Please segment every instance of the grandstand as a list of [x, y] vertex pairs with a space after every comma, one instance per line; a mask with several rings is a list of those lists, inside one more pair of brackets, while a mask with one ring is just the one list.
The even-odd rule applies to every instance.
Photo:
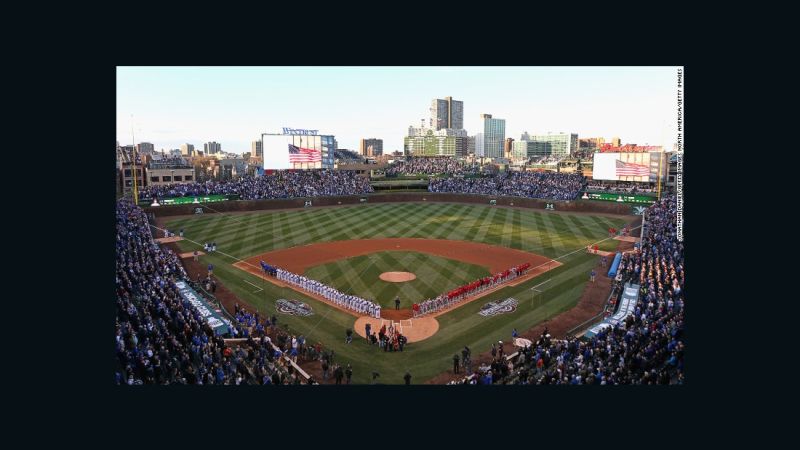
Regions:
[[[206, 256], [186, 252], [183, 244], [199, 248], [201, 243], [190, 240], [202, 230], [230, 230], [231, 236], [259, 226], [255, 212], [241, 218], [222, 216], [213, 204], [200, 203], [200, 210], [219, 217], [196, 226], [186, 218], [187, 238], [156, 220], [156, 216], [170, 216], [170, 207], [140, 208], [125, 197], [116, 203], [116, 384], [161, 384], [246, 385], [331, 383], [346, 367], [341, 355], [351, 356], [340, 341], [306, 342], [302, 332], [283, 326], [287, 320], [251, 303], [238, 286], [220, 287], [220, 294], [214, 292], [218, 283], [242, 276], [233, 265], [235, 258], [228, 253]], [[665, 193], [645, 211], [641, 239], [614, 259], [609, 290], [598, 294], [613, 300], [600, 310], [608, 315], [562, 335], [553, 335], [543, 322], [533, 322], [519, 335], [530, 340], [530, 345], [518, 346], [506, 341], [498, 355], [482, 353], [463, 367], [469, 372], [461, 377], [430, 361], [420, 362], [441, 372], [440, 376], [428, 376], [429, 381], [442, 384], [601, 384], [683, 384], [684, 322], [684, 245], [676, 239], [676, 194]], [[598, 238], [610, 226], [622, 229], [620, 217], [558, 215], [559, 210], [577, 202], [587, 211], [621, 211], [622, 206], [578, 199], [585, 189], [643, 191], [640, 185], [591, 183], [578, 173], [534, 172], [481, 173], [481, 168], [450, 158], [411, 158], [394, 162], [386, 171], [393, 176], [435, 175], [426, 186], [429, 193], [483, 196], [483, 206], [470, 206], [468, 219], [448, 215], [462, 206], [444, 204], [429, 215], [431, 222], [401, 221], [418, 207], [411, 204], [387, 204], [375, 211], [378, 215], [356, 222], [369, 224], [366, 234], [344, 226], [344, 238], [331, 236], [340, 216], [324, 210], [319, 216], [299, 216], [292, 226], [272, 222], [266, 233], [284, 233], [287, 250], [307, 245], [304, 233], [315, 233], [328, 226], [320, 236], [333, 241], [384, 236], [383, 224], [400, 216], [396, 225], [412, 233], [417, 225], [422, 232], [455, 242], [465, 236], [484, 236], [501, 247], [536, 239], [544, 249], [562, 245], [585, 249], [587, 240], [600, 242], [604, 251], [615, 250], [620, 241]], [[332, 197], [359, 196], [364, 204], [378, 200], [368, 177], [341, 170], [277, 171], [266, 176], [142, 188], [142, 200], [213, 195], [229, 195], [246, 205], [301, 198], [307, 207]], [[502, 301], [502, 288], [530, 267], [521, 261], [494, 273], [492, 288], [485, 293], [467, 282], [458, 290], [439, 290], [455, 300], [457, 312], [443, 312], [478, 321], [481, 302], [472, 302], [474, 291]], [[257, 293], [278, 292], [287, 299], [303, 298], [303, 309], [282, 298], [290, 314], [331, 307], [321, 298], [297, 295], [302, 289], [265, 276], [261, 284], [248, 282]], [[479, 220], [499, 214], [490, 201], [499, 197], [540, 200], [556, 205], [553, 212], [503, 213], [501, 221], [483, 226]], [[599, 263], [599, 255], [571, 255], [550, 276], [566, 273], [563, 283], [573, 283], [569, 289], [579, 293], [586, 281], [575, 281], [570, 269], [583, 272]], [[412, 328], [411, 318], [378, 309], [378, 322], [397, 328], [383, 336], [401, 336]], [[508, 334], [503, 330], [469, 326], [472, 341], [485, 344]], [[358, 276], [374, 264], [348, 266], [348, 259], [338, 259], [333, 270]], [[334, 311], [314, 318], [336, 317], [334, 327], [343, 334], [348, 312]], [[526, 293], [546, 280], [534, 278], [517, 281]], [[309, 279], [321, 293], [340, 292], [325, 284]], [[533, 318], [541, 311], [532, 303], [518, 306], [531, 309]], [[531, 214], [532, 228], [525, 228], [525, 214]], [[350, 296], [354, 281], [340, 288]], [[357, 214], [358, 210], [344, 209], [339, 215]], [[369, 344], [361, 340], [353, 346], [369, 348]], [[387, 261], [400, 265], [400, 260], [389, 255]], [[213, 264], [199, 263], [198, 257], [208, 258]], [[424, 283], [447, 285], [445, 279]], [[270, 220], [288, 213], [271, 213]], [[563, 257], [554, 251], [547, 259]], [[268, 289], [264, 283], [279, 283]], [[555, 231], [556, 223], [566, 231]], [[553, 313], [564, 312], [561, 305]]]

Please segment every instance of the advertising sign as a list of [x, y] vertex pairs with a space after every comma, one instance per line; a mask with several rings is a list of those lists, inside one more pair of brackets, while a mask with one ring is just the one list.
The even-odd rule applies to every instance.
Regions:
[[580, 198], [587, 200], [596, 200], [621, 202], [629, 203], [650, 204], [655, 203], [656, 197], [652, 196], [619, 194], [613, 193], [593, 193], [587, 192]]
[[190, 303], [192, 307], [196, 309], [206, 321], [209, 326], [213, 329], [215, 334], [220, 335], [228, 334], [230, 330], [228, 326], [214, 309], [203, 297], [199, 295], [184, 281], [180, 281], [175, 283], [181, 297]]
[[630, 153], [604, 153], [596, 152], [593, 156], [593, 167], [592, 178], [596, 180], [626, 181], [639, 182], [657, 182], [659, 175], [659, 166], [661, 164], [662, 178], [667, 165], [661, 160], [664, 154], [660, 152]]

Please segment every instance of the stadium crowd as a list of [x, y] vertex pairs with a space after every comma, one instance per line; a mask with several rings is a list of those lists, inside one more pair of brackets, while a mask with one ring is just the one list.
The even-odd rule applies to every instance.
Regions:
[[161, 198], [215, 195], [237, 195], [244, 200], [287, 198], [344, 195], [356, 195], [373, 192], [368, 178], [357, 175], [355, 171], [332, 170], [304, 170], [300, 171], [280, 171], [256, 177], [249, 176], [225, 181], [210, 180], [205, 182], [149, 186], [140, 189], [140, 198]]
[[574, 173], [566, 174], [551, 172], [506, 172], [491, 177], [475, 178], [448, 178], [431, 180], [428, 191], [433, 192], [448, 192], [521, 197], [560, 200], [575, 200], [585, 184], [585, 177]]
[[[215, 335], [200, 312], [188, 301], [181, 297], [175, 283], [183, 280], [190, 281], [176, 254], [153, 242], [147, 217], [142, 210], [127, 199], [121, 199], [116, 204], [116, 298], [115, 347], [117, 366], [115, 373], [116, 384], [125, 385], [159, 384], [298, 384], [302, 382], [313, 383], [313, 379], [305, 382], [282, 355], [291, 349], [291, 342], [283, 331], [271, 326], [269, 319], [262, 320], [237, 310], [235, 321], [230, 323], [231, 336], [247, 338], [237, 346], [226, 346], [223, 336]], [[274, 338], [266, 335], [269, 330]]]
[[650, 207], [646, 212], [645, 233], [641, 246], [631, 253], [625, 254], [619, 267], [623, 283], [629, 281], [640, 284], [641, 290], [634, 312], [618, 325], [606, 328], [588, 340], [571, 337], [553, 340], [547, 330], [531, 345], [521, 349], [515, 357], [509, 359], [494, 355], [491, 365], [479, 368], [477, 373], [451, 384], [566, 384], [574, 385], [593, 384], [607, 385], [622, 384], [683, 384], [684, 380], [684, 245], [676, 239], [676, 201], [674, 194]]
[[433, 299], [428, 299], [418, 304], [415, 303], [412, 307], [413, 315], [416, 317], [448, 308], [471, 296], [492, 288], [507, 281], [514, 279], [525, 274], [531, 267], [531, 263], [524, 263], [493, 275], [476, 280], [468, 284], [464, 285], [442, 294]]
[[397, 160], [384, 170], [387, 177], [392, 177], [406, 175], [410, 175], [425, 174], [429, 175], [436, 174], [461, 175], [479, 173], [479, 167], [457, 159], [452, 157], [409, 157], [405, 159]]

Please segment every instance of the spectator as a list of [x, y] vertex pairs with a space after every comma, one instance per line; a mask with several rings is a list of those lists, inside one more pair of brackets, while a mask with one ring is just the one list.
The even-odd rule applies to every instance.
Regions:
[[236, 305], [236, 313], [229, 325], [232, 335], [244, 336], [247, 341], [231, 346], [225, 344], [224, 340], [209, 327], [206, 320], [194, 306], [180, 295], [175, 283], [189, 279], [176, 254], [155, 244], [145, 213], [128, 199], [121, 199], [116, 204], [116, 303], [115, 344], [118, 383], [130, 385], [153, 384], [220, 384], [231, 385], [254, 384], [278, 384], [289, 381], [288, 372], [281, 361], [282, 353], [274, 349], [271, 339], [266, 336], [264, 326], [255, 315]]
[[479, 171], [478, 167], [459, 160], [453, 157], [408, 157], [404, 159], [397, 160], [386, 169], [385, 173], [387, 177], [446, 174], [450, 176], [456, 175], [461, 176], [468, 174], [475, 174]]
[[244, 200], [350, 195], [356, 195], [374, 192], [367, 177], [361, 176], [352, 170], [323, 170], [277, 171], [273, 174], [256, 177], [245, 177], [227, 181], [210, 181], [195, 183], [146, 186], [140, 189], [140, 197], [144, 199], [205, 196], [212, 195], [235, 195]]
[[585, 177], [575, 173], [567, 174], [552, 172], [506, 172], [494, 176], [470, 178], [456, 177], [435, 179], [430, 181], [428, 191], [433, 192], [449, 192], [504, 196], [509, 196], [558, 200], [573, 200], [577, 198], [585, 183]]

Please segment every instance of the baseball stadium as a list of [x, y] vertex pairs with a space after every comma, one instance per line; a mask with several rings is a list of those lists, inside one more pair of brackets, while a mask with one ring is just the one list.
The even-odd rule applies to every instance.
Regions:
[[336, 169], [279, 170], [215, 181], [137, 187], [116, 201], [117, 296], [116, 355], [118, 384], [353, 385], [683, 384], [683, 243], [676, 239], [676, 194], [660, 177], [654, 182], [601, 182], [588, 176], [592, 160], [573, 163], [572, 170], [519, 170], [450, 157], [399, 157], [382, 164], [339, 164]]

